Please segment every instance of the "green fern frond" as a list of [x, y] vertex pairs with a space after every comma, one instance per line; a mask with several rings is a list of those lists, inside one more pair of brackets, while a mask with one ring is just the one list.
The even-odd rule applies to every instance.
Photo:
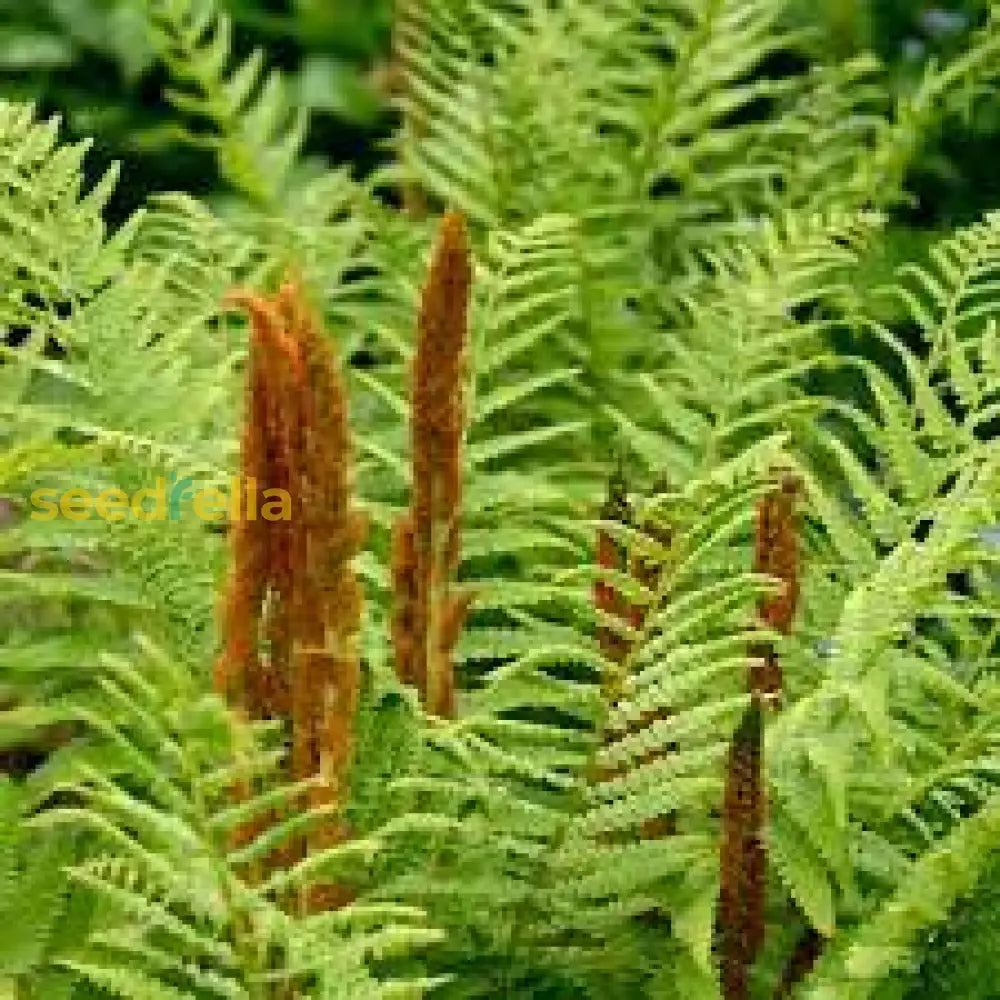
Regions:
[[305, 110], [290, 108], [282, 79], [276, 71], [264, 75], [264, 55], [259, 49], [233, 68], [231, 19], [212, 3], [202, 3], [197, 0], [149, 0], [147, 7], [154, 48], [186, 90], [170, 92], [170, 100], [182, 110], [209, 121], [217, 132], [201, 139], [216, 151], [223, 176], [242, 192], [266, 206], [275, 203], [300, 152], [308, 125]]

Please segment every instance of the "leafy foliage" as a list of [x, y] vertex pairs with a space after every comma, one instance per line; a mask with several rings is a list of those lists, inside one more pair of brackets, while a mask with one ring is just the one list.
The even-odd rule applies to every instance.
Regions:
[[[999, 829], [997, 648], [1000, 464], [995, 445], [1000, 368], [996, 308], [998, 214], [960, 226], [885, 277], [876, 265], [894, 234], [913, 165], [959, 109], [979, 107], [1000, 71], [1000, 30], [992, 17], [911, 89], [897, 87], [871, 55], [824, 62], [781, 0], [688, 2], [445, 0], [397, 5], [392, 58], [400, 117], [390, 165], [362, 181], [304, 158], [308, 111], [259, 54], [236, 56], [228, 13], [214, 4], [173, 0], [142, 7], [143, 27], [232, 193], [211, 206], [186, 193], [157, 196], [116, 229], [105, 218], [116, 175], [85, 183], [85, 149], [22, 103], [0, 103], [0, 323], [0, 590], [0, 911], [17, 930], [0, 945], [0, 986], [20, 997], [552, 997], [833, 998], [972, 995], [957, 953], [985, 966]], [[261, 290], [255, 308], [272, 311], [266, 341], [304, 379], [295, 317], [266, 292], [289, 271], [316, 305], [345, 365], [357, 480], [337, 482], [337, 511], [363, 507], [371, 530], [353, 566], [366, 591], [349, 697], [351, 770], [338, 796], [311, 795], [324, 778], [286, 764], [289, 718], [247, 720], [214, 691], [211, 664], [229, 637], [216, 615], [234, 517], [206, 518], [195, 491], [230, 486], [257, 426], [243, 406], [263, 405], [261, 338], [222, 304], [233, 286]], [[737, 975], [720, 975], [736, 867], [739, 887], [764, 908]], [[394, 530], [406, 516], [424, 549], [420, 628], [407, 623]], [[439, 644], [427, 653], [455, 691], [436, 701], [402, 663], [401, 638]], [[799, 484], [779, 541], [762, 516], [778, 482]], [[310, 620], [289, 663], [339, 652]], [[753, 852], [730, 851], [738, 803], [747, 802]], [[281, 464], [287, 427], [273, 419], [265, 462]], [[335, 546], [336, 512], [328, 513], [342, 580], [360, 533]], [[315, 458], [322, 421], [302, 420], [297, 440]], [[332, 882], [343, 891], [335, 906], [315, 906], [315, 890]], [[308, 546], [281, 565], [299, 575], [319, 550]], [[122, 490], [116, 518], [92, 497]], [[143, 489], [154, 506], [121, 506]], [[444, 207], [443, 251], [431, 248]], [[306, 463], [303, 489], [323, 490]]]

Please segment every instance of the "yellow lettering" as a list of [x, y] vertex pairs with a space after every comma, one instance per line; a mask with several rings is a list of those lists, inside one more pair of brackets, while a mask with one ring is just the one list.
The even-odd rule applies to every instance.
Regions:
[[[262, 517], [268, 521], [291, 520], [291, 498], [287, 491], [280, 489], [268, 489], [263, 492], [263, 497], [269, 501], [262, 506]], [[278, 510], [274, 511], [276, 505]]]
[[32, 506], [39, 509], [30, 512], [30, 517], [35, 520], [47, 521], [52, 520], [57, 516], [58, 508], [56, 501], [56, 491], [52, 489], [40, 489], [33, 491], [30, 498]]
[[129, 503], [127, 495], [122, 489], [113, 488], [105, 490], [98, 494], [95, 501], [95, 507], [97, 515], [104, 520], [114, 522], [125, 520], [128, 511]]
[[202, 520], [215, 521], [223, 519], [226, 513], [226, 497], [219, 489], [211, 488], [199, 491], [194, 495], [193, 508], [196, 517]]
[[80, 521], [89, 519], [93, 499], [89, 492], [84, 489], [75, 488], [66, 491], [62, 496], [60, 502], [60, 511], [63, 517], [72, 521]]

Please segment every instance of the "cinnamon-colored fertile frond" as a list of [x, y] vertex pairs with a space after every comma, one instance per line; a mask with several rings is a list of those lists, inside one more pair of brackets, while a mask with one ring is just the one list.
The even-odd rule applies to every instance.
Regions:
[[472, 275], [465, 223], [458, 213], [450, 213], [442, 220], [438, 243], [421, 300], [413, 375], [411, 430], [412, 470], [412, 504], [406, 519], [396, 529], [394, 545], [394, 641], [399, 678], [416, 686], [426, 708], [435, 715], [450, 716], [454, 710], [454, 681], [452, 653], [468, 599], [456, 590], [453, 582], [461, 557], [462, 459], [465, 414], [463, 394], [469, 299]]
[[796, 519], [796, 503], [800, 488], [798, 479], [790, 473], [782, 474], [778, 487], [759, 501], [758, 512], [756, 571], [776, 577], [783, 585], [781, 593], [763, 602], [760, 616], [768, 626], [786, 634], [790, 631], [799, 598], [799, 558]]
[[350, 563], [364, 538], [364, 521], [352, 502], [350, 439], [345, 391], [333, 349], [297, 284], [287, 281], [272, 298], [244, 292], [230, 294], [228, 303], [245, 308], [251, 319], [245, 418], [241, 444], [241, 487], [263, 504], [268, 490], [280, 490], [288, 499], [287, 516], [269, 520], [246, 509], [232, 527], [230, 576], [222, 618], [223, 650], [215, 668], [217, 689], [254, 719], [277, 718], [288, 721], [292, 740], [291, 777], [301, 779], [320, 774], [325, 780], [318, 801], [340, 801], [350, 755], [360, 676], [358, 644], [363, 596]]
[[[723, 807], [720, 883], [720, 914], [722, 980], [724, 1000], [744, 1000], [748, 997], [750, 969], [763, 943], [767, 854], [765, 844], [767, 805], [762, 766], [762, 731], [765, 709], [779, 707], [784, 682], [776, 650], [768, 643], [759, 643], [750, 650], [755, 660], [749, 671], [748, 688], [753, 701], [734, 736], [730, 750]], [[798, 601], [800, 578], [796, 502], [800, 483], [792, 474], [784, 473], [775, 488], [758, 503], [755, 570], [776, 578], [782, 584], [780, 593], [762, 600], [757, 611], [763, 624], [786, 635], [790, 632]]]
[[[414, 505], [419, 526], [429, 518], [449, 520], [457, 518], [461, 502], [462, 439], [464, 426], [463, 393], [468, 306], [472, 275], [465, 227], [461, 216], [453, 212], [444, 217], [434, 258], [421, 301], [414, 372], [412, 431], [414, 477]], [[458, 554], [450, 543], [445, 549], [454, 563]]]
[[398, 678], [405, 684], [417, 685], [416, 660], [417, 579], [414, 528], [412, 517], [408, 514], [400, 518], [394, 526], [392, 540], [392, 570], [394, 601], [392, 623], [392, 641], [395, 654]]
[[[755, 571], [778, 579], [781, 585], [780, 592], [761, 601], [758, 614], [764, 625], [785, 635], [790, 633], [798, 602], [800, 586], [798, 528], [796, 518], [796, 504], [800, 486], [798, 479], [790, 473], [782, 473], [777, 487], [761, 499], [758, 503]], [[767, 645], [754, 650], [759, 662], [751, 669], [750, 690], [775, 706], [781, 698], [782, 677], [776, 651]]]
[[719, 920], [721, 940], [719, 949], [724, 1000], [747, 1000], [749, 995], [750, 970], [763, 940], [766, 866], [766, 856], [763, 838], [766, 805], [763, 794], [760, 751], [762, 716], [760, 705], [753, 704], [735, 733], [730, 751], [723, 806]]

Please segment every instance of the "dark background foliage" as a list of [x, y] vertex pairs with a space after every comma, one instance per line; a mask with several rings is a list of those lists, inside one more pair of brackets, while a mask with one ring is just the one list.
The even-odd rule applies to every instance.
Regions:
[[[0, 90], [7, 99], [33, 101], [42, 117], [57, 113], [64, 118], [67, 136], [94, 138], [95, 152], [87, 165], [98, 174], [114, 159], [122, 161], [122, 179], [110, 208], [114, 217], [122, 218], [155, 190], [182, 190], [204, 196], [220, 186], [213, 155], [191, 141], [191, 124], [163, 98], [168, 79], [147, 38], [147, 23], [140, 0], [0, 0]], [[257, 46], [266, 52], [268, 65], [286, 71], [294, 96], [312, 111], [308, 150], [336, 162], [351, 162], [363, 170], [377, 161], [379, 140], [389, 133], [390, 123], [381, 82], [390, 36], [391, 0], [233, 0], [223, 6], [233, 22], [234, 53], [242, 58]]]
[[[113, 159], [121, 160], [123, 179], [111, 207], [115, 216], [124, 216], [154, 190], [183, 190], [205, 196], [220, 186], [213, 157], [190, 140], [190, 123], [163, 99], [166, 76], [148, 41], [140, 0], [0, 0], [0, 91], [9, 99], [34, 100], [42, 116], [57, 112], [64, 117], [69, 135], [94, 137], [96, 150], [89, 167], [98, 173]], [[336, 163], [349, 162], [363, 173], [380, 160], [380, 144], [393, 124], [386, 88], [393, 0], [230, 0], [224, 7], [233, 20], [235, 50], [241, 57], [258, 45], [266, 51], [269, 64], [287, 72], [294, 93], [312, 112], [308, 150]], [[912, 86], [928, 60], [958, 52], [987, 9], [983, 0], [947, 3], [925, 3], [907, 0], [795, 0], [792, 15], [815, 31], [815, 45], [841, 57], [870, 49], [892, 68], [896, 87]], [[909, 187], [916, 197], [899, 221], [919, 230], [967, 221], [998, 201], [1000, 186], [992, 155], [1000, 134], [1000, 113], [995, 106], [971, 121], [954, 121], [915, 169]]]

